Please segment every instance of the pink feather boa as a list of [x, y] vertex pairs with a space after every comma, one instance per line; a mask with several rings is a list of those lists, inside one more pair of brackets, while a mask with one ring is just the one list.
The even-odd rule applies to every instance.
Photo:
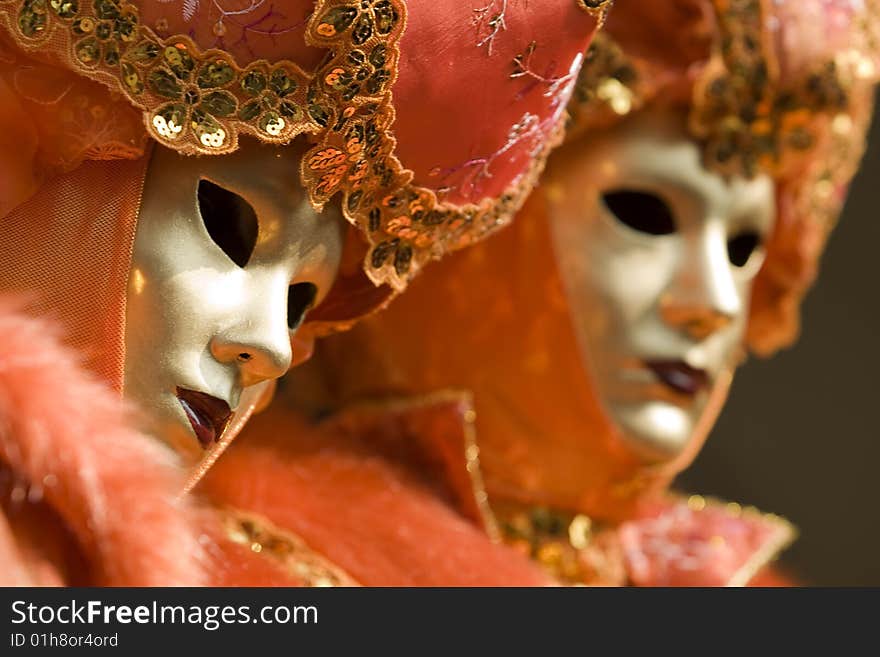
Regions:
[[[0, 298], [0, 471], [4, 467], [13, 473], [12, 495], [0, 503], [0, 585], [64, 582], [64, 577], [47, 577], [34, 573], [28, 543], [14, 533], [16, 512], [28, 519], [37, 515], [20, 505], [33, 503], [46, 504], [63, 523], [83, 555], [87, 570], [86, 584], [121, 586], [196, 585], [206, 583], [205, 562], [199, 539], [199, 515], [189, 502], [175, 500], [184, 483], [184, 473], [168, 450], [157, 441], [132, 429], [132, 415], [112, 390], [83, 370], [76, 356], [62, 346], [48, 323], [27, 316], [18, 301]], [[61, 534], [57, 527], [36, 526], [36, 544], [47, 542]]]

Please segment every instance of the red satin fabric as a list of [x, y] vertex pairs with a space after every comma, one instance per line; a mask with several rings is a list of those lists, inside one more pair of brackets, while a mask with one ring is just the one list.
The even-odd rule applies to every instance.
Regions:
[[[438, 191], [441, 199], [456, 203], [476, 203], [485, 198], [497, 197], [524, 173], [539, 146], [548, 140], [562, 115], [577, 73], [570, 71], [588, 45], [596, 22], [570, 0], [551, 0], [540, 3], [540, 20], [535, 16], [537, 5], [521, 0], [487, 0], [463, 1], [409, 0], [409, 23], [402, 39], [400, 73], [394, 92], [397, 121], [394, 128], [401, 162], [414, 171], [416, 184]], [[533, 51], [528, 58], [528, 74], [515, 78], [514, 57], [528, 54], [531, 44]], [[487, 24], [494, 16], [501, 16], [504, 24], [491, 39], [492, 28]], [[441, 35], [455, 35], [451, 38], [437, 38]]]

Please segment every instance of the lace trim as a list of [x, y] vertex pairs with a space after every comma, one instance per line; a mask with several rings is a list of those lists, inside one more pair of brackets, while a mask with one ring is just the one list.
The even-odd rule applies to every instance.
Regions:
[[359, 586], [357, 582], [340, 568], [315, 552], [299, 537], [274, 525], [266, 518], [232, 509], [226, 509], [223, 514], [224, 527], [227, 537], [235, 543], [247, 546], [254, 552], [275, 560], [287, 571], [303, 582], [303, 585], [316, 587]]
[[138, 7], [128, 0], [0, 0], [0, 20], [24, 50], [48, 50], [62, 56], [62, 61], [78, 73], [124, 94], [134, 106], [144, 111], [145, 124], [150, 135], [162, 144], [188, 154], [222, 154], [236, 150], [239, 131], [253, 134], [266, 141], [284, 143], [303, 132], [317, 133], [323, 108], [308, 103], [307, 95], [314, 78], [289, 61], [272, 65], [260, 61], [243, 69], [227, 54], [219, 50], [201, 51], [188, 37], [180, 35], [164, 39], [140, 22]]
[[[377, 285], [386, 283], [401, 291], [422, 263], [472, 243], [508, 222], [524, 201], [542, 171], [549, 152], [562, 138], [561, 118], [550, 140], [539, 149], [530, 167], [500, 198], [462, 206], [440, 202], [432, 190], [411, 184], [412, 172], [405, 169], [394, 154], [396, 142], [391, 130], [394, 118], [391, 89], [397, 75], [399, 44], [407, 20], [404, 0], [318, 0], [306, 30], [306, 42], [331, 53], [313, 74], [288, 61], [269, 63], [261, 60], [243, 68], [224, 50], [201, 50], [184, 35], [162, 38], [140, 23], [137, 6], [127, 0], [0, 0], [0, 21], [23, 49], [55, 52], [77, 72], [121, 92], [143, 112], [147, 130], [156, 141], [186, 154], [222, 154], [236, 150], [239, 133], [250, 134], [266, 142], [285, 143], [301, 133], [314, 134], [317, 143], [302, 160], [301, 175], [313, 205], [317, 210], [338, 193], [345, 217], [364, 232], [369, 246], [364, 265], [368, 277]], [[586, 0], [585, 8], [596, 10], [609, 4], [604, 0]]]

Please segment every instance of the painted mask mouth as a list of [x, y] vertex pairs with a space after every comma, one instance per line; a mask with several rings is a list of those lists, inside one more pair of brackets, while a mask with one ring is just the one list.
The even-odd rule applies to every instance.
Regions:
[[223, 400], [205, 393], [186, 389], [178, 387], [176, 393], [179, 401], [184, 410], [196, 436], [203, 448], [207, 449], [212, 443], [218, 442], [233, 415], [228, 403]]
[[680, 360], [670, 361], [656, 361], [645, 361], [645, 364], [661, 382], [676, 393], [692, 396], [709, 387], [709, 375], [703, 370], [697, 369]]

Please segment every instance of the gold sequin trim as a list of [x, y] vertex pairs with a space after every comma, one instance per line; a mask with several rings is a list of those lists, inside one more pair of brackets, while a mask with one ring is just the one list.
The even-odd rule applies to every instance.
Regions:
[[596, 18], [598, 23], [599, 28], [603, 27], [607, 16], [613, 5], [614, 0], [575, 0], [577, 6]]
[[641, 108], [644, 102], [641, 79], [637, 68], [627, 57], [620, 46], [606, 33], [598, 33], [585, 54], [584, 64], [574, 88], [569, 108], [570, 119], [567, 138], [575, 138], [587, 130], [607, 125]]
[[[382, 54], [389, 63], [388, 91], [374, 102], [348, 103], [344, 100], [345, 82], [357, 76], [347, 50], [336, 48], [337, 55], [323, 68], [324, 91], [329, 105], [344, 108], [321, 135], [320, 142], [302, 159], [301, 170], [303, 182], [315, 207], [320, 208], [336, 194], [341, 194], [341, 207], [346, 217], [366, 233], [371, 246], [366, 258], [366, 273], [376, 284], [387, 283], [401, 290], [415, 271], [426, 262], [453, 250], [472, 244], [510, 221], [538, 180], [550, 152], [562, 139], [563, 130], [562, 117], [519, 181], [495, 199], [485, 199], [479, 204], [455, 205], [439, 201], [433, 190], [411, 184], [412, 172], [405, 169], [394, 154], [396, 143], [391, 131], [395, 115], [389, 86], [396, 75], [396, 63], [399, 56], [399, 33], [395, 31]], [[322, 35], [321, 20], [312, 22], [308, 39], [315, 45], [332, 48], [335, 43]]]
[[486, 488], [479, 456], [480, 452], [476, 437], [476, 412], [472, 406], [464, 414], [465, 462], [467, 471], [470, 478], [472, 493], [481, 517], [484, 530], [493, 542], [499, 542], [503, 539], [495, 515], [489, 503], [488, 492]]
[[294, 63], [282, 62], [272, 65], [260, 61], [242, 69], [226, 52], [218, 50], [201, 51], [187, 36], [174, 36], [163, 39], [141, 23], [137, 6], [126, 0], [0, 0], [0, 20], [25, 50], [51, 50], [59, 53], [75, 71], [123, 93], [134, 106], [143, 110], [145, 123], [150, 135], [162, 144], [188, 154], [222, 154], [235, 150], [239, 132], [250, 133], [265, 141], [283, 143], [304, 132], [316, 133], [320, 125], [314, 116], [320, 111], [308, 103], [308, 92], [313, 78]]
[[867, 0], [865, 12], [860, 19], [860, 35], [864, 42], [854, 44], [851, 50], [838, 56], [842, 64], [858, 82], [850, 85], [849, 108], [847, 112], [839, 112], [831, 119], [821, 157], [816, 157], [803, 177], [795, 202], [803, 216], [815, 216], [824, 228], [826, 238], [837, 222], [846, 195], [842, 193], [856, 172], [867, 145], [867, 133], [871, 123], [874, 107], [874, 86], [863, 82], [876, 80], [880, 71], [876, 70], [876, 60], [869, 58], [868, 53], [880, 54], [880, 0]]
[[704, 141], [704, 156], [708, 166], [724, 174], [739, 174], [751, 178], [761, 171], [774, 175], [780, 173], [790, 158], [809, 152], [818, 143], [812, 119], [818, 114], [845, 112], [849, 105], [847, 74], [838, 60], [830, 60], [789, 89], [780, 89], [778, 63], [773, 54], [772, 36], [765, 27], [768, 18], [766, 0], [713, 0], [721, 35], [716, 52], [694, 90], [697, 98], [691, 117], [691, 130]]
[[254, 514], [229, 509], [224, 512], [224, 527], [227, 537], [235, 543], [246, 546], [253, 552], [277, 561], [284, 569], [308, 586], [320, 587], [359, 586], [357, 582], [341, 569], [316, 553], [299, 537], [274, 525], [267, 519]]

